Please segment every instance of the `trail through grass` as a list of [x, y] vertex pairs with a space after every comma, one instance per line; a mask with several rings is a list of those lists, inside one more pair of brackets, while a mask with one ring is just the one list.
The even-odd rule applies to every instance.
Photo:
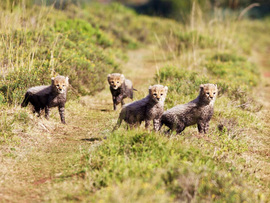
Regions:
[[[66, 111], [67, 125], [60, 124], [58, 112], [55, 108], [52, 113], [52, 118], [48, 121], [42, 117], [38, 118], [31, 115], [30, 110], [20, 110], [20, 106], [10, 109], [9, 113], [13, 114], [17, 112], [28, 115], [28, 122], [25, 127], [32, 133], [24, 133], [23, 129], [18, 128], [16, 134], [13, 138], [12, 142], [18, 140], [18, 144], [6, 145], [1, 150], [3, 157], [0, 163], [1, 170], [0, 175], [1, 180], [0, 185], [1, 189], [0, 194], [0, 198], [4, 201], [16, 202], [20, 199], [20, 202], [53, 201], [84, 201], [86, 195], [79, 193], [91, 182], [83, 166], [87, 167], [87, 163], [83, 158], [85, 152], [90, 153], [95, 153], [95, 148], [102, 144], [103, 140], [106, 139], [116, 122], [120, 107], [115, 113], [112, 109], [112, 105], [111, 96], [108, 88], [94, 96], [84, 96], [77, 100], [69, 101], [67, 103]], [[148, 86], [154, 83], [153, 77], [156, 71], [168, 61], [153, 61], [156, 51], [153, 47], [149, 47], [128, 52], [129, 60], [123, 66], [123, 72], [125, 76], [133, 81], [134, 87], [138, 90], [135, 94], [135, 99], [139, 99], [143, 97], [147, 94]], [[257, 92], [260, 99], [264, 100], [265, 106], [263, 113], [258, 113], [265, 119], [269, 119], [269, 107], [267, 98], [269, 94], [269, 86], [265, 85]], [[259, 177], [268, 180], [269, 174], [268, 167], [260, 165], [270, 163], [264, 159], [257, 163], [263, 168]], [[245, 153], [250, 157], [251, 164], [254, 157], [267, 157], [269, 153], [269, 149], [265, 148], [265, 154], [256, 154], [262, 152], [249, 152]], [[266, 146], [269, 141], [269, 137], [258, 137], [263, 144], [262, 146]], [[160, 199], [152, 201], [162, 202], [164, 200]], [[196, 136], [188, 139], [192, 139], [196, 142]], [[193, 179], [197, 177], [185, 177]], [[135, 184], [134, 183], [122, 183], [125, 184]], [[79, 195], [69, 195], [74, 193]], [[121, 194], [121, 188], [118, 188]], [[263, 69], [264, 72], [269, 70]]]
[[[82, 171], [80, 160], [83, 152], [89, 150], [102, 142], [102, 141], [110, 132], [115, 124], [119, 113], [120, 105], [115, 113], [112, 109], [112, 102], [109, 87], [94, 96], [86, 96], [74, 101], [68, 101], [66, 107], [66, 115], [67, 125], [60, 124], [59, 117], [57, 110], [53, 109], [52, 114], [52, 118], [48, 121], [42, 117], [38, 118], [32, 115], [29, 108], [22, 113], [29, 114], [29, 120], [25, 127], [32, 133], [24, 133], [22, 129], [15, 129], [18, 131], [13, 139], [17, 139], [20, 144], [13, 147], [10, 146], [0, 150], [3, 155], [0, 164], [1, 171], [0, 174], [0, 199], [13, 202], [29, 202], [46, 200], [46, 195], [50, 190], [58, 179], [74, 179], [75, 182], [77, 178], [83, 176], [83, 173], [70, 175], [74, 171]], [[149, 63], [146, 59], [152, 54], [152, 50], [148, 49], [142, 49], [129, 52], [129, 60], [124, 66], [123, 71], [127, 78], [131, 79], [134, 83], [134, 87], [139, 91], [135, 93], [135, 98], [140, 98], [148, 93], [148, 86], [152, 84], [155, 71], [155, 64]], [[20, 107], [11, 108], [10, 113], [21, 112]], [[130, 100], [125, 101], [130, 103]]]
[[260, 68], [261, 72], [261, 76], [262, 80], [258, 87], [254, 91], [257, 101], [263, 104], [262, 110], [257, 113], [258, 117], [266, 123], [269, 123], [265, 127], [262, 134], [260, 134], [254, 137], [255, 144], [253, 148], [250, 153], [254, 153], [261, 158], [258, 159], [258, 167], [261, 171], [260, 174], [269, 185], [270, 181], [270, 162], [269, 158], [270, 154], [270, 147], [269, 149], [270, 141], [270, 124], [269, 126], [270, 120], [270, 65], [269, 67], [270, 61], [269, 57], [270, 51], [270, 42], [266, 46], [266, 52], [263, 52], [259, 49], [253, 54], [253, 58], [256, 62]]
[[[270, 200], [269, 133], [270, 108], [269, 99], [269, 49], [270, 43], [266, 34], [269, 27], [268, 21], [252, 22], [236, 22], [216, 17], [214, 24], [202, 22], [199, 14], [196, 26], [183, 25], [170, 20], [141, 16], [117, 4], [106, 7], [97, 6], [85, 10], [75, 7], [70, 7], [65, 11], [52, 10], [44, 24], [46, 32], [37, 32], [35, 20], [29, 25], [21, 22], [20, 14], [7, 13], [1, 16], [2, 21], [17, 19], [15, 28], [28, 26], [29, 32], [13, 29], [6, 33], [6, 28], [2, 27], [3, 42], [1, 71], [5, 73], [1, 79], [0, 106], [0, 148], [0, 200], [4, 202], [67, 202], [71, 201], [96, 202], [150, 202], [203, 201], [238, 202], [251, 201], [266, 202]], [[124, 123], [116, 132], [111, 133], [120, 112], [120, 105], [117, 111], [113, 111], [112, 101], [105, 74], [112, 71], [122, 71], [125, 76], [133, 81], [135, 91], [135, 101], [148, 95], [148, 86], [159, 82], [170, 87], [164, 109], [181, 103], [185, 103], [197, 97], [199, 84], [208, 82], [218, 83], [219, 95], [215, 104], [215, 113], [211, 121], [209, 133], [203, 136], [198, 134], [196, 126], [188, 127], [181, 135], [146, 132], [142, 125], [140, 129], [126, 130]], [[52, 110], [50, 121], [43, 117], [38, 118], [33, 115], [29, 107], [21, 109], [18, 105], [27, 87], [47, 83], [51, 71], [60, 74], [70, 74], [71, 87], [66, 108], [66, 117], [67, 125], [61, 125], [57, 108]], [[37, 51], [29, 54], [28, 49], [36, 39], [43, 39]], [[260, 81], [258, 67], [260, 67], [264, 81]], [[32, 72], [27, 72], [28, 63], [33, 67]], [[46, 7], [44, 16], [48, 16]], [[95, 94], [95, 96], [78, 96]], [[24, 59], [29, 55], [29, 61]], [[37, 66], [32, 66], [34, 60]], [[34, 9], [33, 13], [40, 13]]]

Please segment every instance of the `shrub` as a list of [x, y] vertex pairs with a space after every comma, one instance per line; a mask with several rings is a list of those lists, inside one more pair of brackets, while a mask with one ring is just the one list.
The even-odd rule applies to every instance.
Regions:
[[6, 45], [6, 49], [10, 50], [2, 55], [0, 60], [7, 62], [7, 74], [0, 80], [0, 91], [5, 97], [4, 102], [15, 103], [20, 102], [27, 88], [33, 86], [44, 84], [50, 84], [50, 78], [55, 75], [59, 74], [69, 76], [71, 85], [80, 95], [92, 94], [103, 89], [107, 74], [117, 70], [118, 65], [114, 61], [113, 56], [104, 52], [104, 49], [112, 47], [113, 41], [101, 30], [93, 27], [90, 23], [82, 19], [72, 20], [62, 16], [57, 19], [57, 13], [52, 12], [48, 15], [54, 20], [53, 24], [46, 22], [46, 27], [40, 30], [32, 28], [22, 30], [16, 29], [2, 35], [4, 42], [1, 46]]
[[178, 67], [172, 66], [166, 66], [162, 68], [161, 68], [159, 72], [156, 76], [156, 80], [163, 84], [168, 86], [169, 88], [168, 94], [167, 96], [166, 105], [171, 106], [182, 103], [186, 103], [188, 101], [197, 97], [199, 92], [199, 88], [200, 84], [204, 84], [210, 82], [208, 78], [202, 75], [199, 75], [197, 72], [193, 71], [188, 71], [184, 69]]
[[[115, 189], [122, 194], [123, 190], [118, 191], [126, 181], [140, 180], [142, 185], [150, 184], [156, 191], [165, 191], [176, 200], [188, 201], [192, 200], [219, 201], [217, 200], [232, 201], [242, 201], [250, 199], [256, 199], [255, 195], [250, 196], [247, 190], [242, 189], [243, 180], [237, 176], [235, 171], [231, 172], [227, 169], [231, 166], [225, 163], [216, 164], [213, 158], [202, 154], [200, 149], [187, 146], [183, 143], [184, 138], [180, 138], [176, 143], [174, 139], [168, 139], [163, 136], [151, 133], [147, 133], [139, 131], [129, 131], [128, 133], [116, 132], [106, 139], [103, 144], [98, 147], [94, 153], [86, 152], [83, 156], [89, 164], [84, 170], [91, 175], [93, 183], [92, 190], [100, 189], [99, 193], [94, 194], [93, 198], [96, 200], [100, 198], [105, 199], [112, 197], [108, 193], [112, 193]], [[146, 195], [144, 191], [148, 188], [142, 187], [140, 193], [135, 197], [140, 198], [142, 194], [144, 198], [151, 198], [152, 192]], [[230, 144], [234, 147], [235, 141], [229, 140]], [[223, 143], [222, 145], [228, 145]]]

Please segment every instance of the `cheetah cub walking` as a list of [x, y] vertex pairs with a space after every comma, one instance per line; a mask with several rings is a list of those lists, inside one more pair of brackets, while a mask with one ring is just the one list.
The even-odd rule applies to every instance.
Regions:
[[124, 120], [129, 124], [131, 128], [140, 125], [142, 121], [145, 121], [145, 128], [149, 128], [150, 123], [153, 119], [154, 130], [157, 131], [159, 128], [160, 123], [160, 119], [164, 110], [163, 111], [164, 106], [164, 102], [167, 94], [168, 88], [167, 86], [159, 85], [149, 86], [149, 95], [142, 99], [123, 106], [123, 107], [120, 113], [115, 129], [121, 126], [122, 120]]
[[171, 130], [176, 130], [177, 133], [181, 133], [186, 127], [192, 125], [197, 124], [198, 129], [199, 133], [207, 133], [209, 126], [209, 122], [213, 114], [214, 110], [214, 103], [216, 99], [218, 92], [217, 85], [213, 84], [200, 84], [200, 92], [198, 97], [194, 100], [186, 104], [176, 106], [164, 112], [161, 119], [160, 129], [164, 123]]
[[121, 103], [122, 107], [124, 104], [124, 99], [128, 97], [131, 99], [133, 99], [133, 86], [131, 81], [127, 79], [125, 79], [124, 75], [119, 73], [112, 73], [107, 76], [108, 82], [110, 86], [110, 90], [112, 95], [113, 102], [113, 106], [114, 110], [116, 110], [119, 103]]
[[51, 85], [45, 86], [38, 86], [32, 87], [28, 89], [25, 95], [24, 101], [22, 102], [21, 107], [25, 107], [27, 106], [29, 102], [34, 106], [34, 113], [38, 113], [39, 117], [41, 113], [41, 110], [45, 109], [45, 116], [48, 120], [49, 116], [51, 106], [52, 107], [58, 107], [59, 112], [61, 120], [62, 123], [65, 124], [65, 106], [67, 94], [67, 88], [69, 84], [68, 80], [70, 79], [67, 77], [61, 76], [57, 76], [52, 78], [51, 79]]

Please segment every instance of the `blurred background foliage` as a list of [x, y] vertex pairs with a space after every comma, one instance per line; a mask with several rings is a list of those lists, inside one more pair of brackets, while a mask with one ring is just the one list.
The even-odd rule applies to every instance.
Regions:
[[55, 8], [65, 9], [68, 5], [73, 4], [80, 6], [84, 6], [90, 3], [97, 2], [103, 3], [105, 4], [115, 2], [121, 3], [136, 10], [136, 12], [143, 14], [166, 17], [175, 19], [183, 21], [187, 20], [187, 16], [191, 11], [192, 5], [195, 1], [204, 12], [208, 12], [210, 14], [214, 12], [215, 8], [221, 8], [225, 10], [234, 11], [240, 11], [251, 5], [253, 5], [251, 9], [249, 9], [246, 15], [252, 18], [259, 18], [264, 17], [270, 13], [270, 0], [3, 0], [2, 4], [2, 8], [11, 9], [19, 5], [23, 5], [27, 7], [33, 6], [34, 4], [43, 5], [49, 5], [54, 4]]
[[[133, 202], [127, 198], [140, 197], [135, 202], [153, 202], [151, 198], [156, 198], [163, 202], [183, 201], [190, 202], [255, 202], [264, 202], [269, 199], [269, 167], [265, 167], [269, 162], [269, 147], [265, 138], [269, 135], [266, 127], [269, 121], [260, 119], [255, 113], [259, 112], [263, 106], [253, 97], [252, 92], [260, 83], [259, 64], [269, 67], [270, 19], [256, 20], [244, 19], [238, 22], [239, 16], [257, 18], [267, 15], [268, 1], [260, 1], [260, 6], [249, 8], [256, 1], [248, 0], [161, 0], [121, 1], [99, 0], [101, 4], [88, 0], [0, 0], [0, 108], [10, 103], [0, 114], [0, 143], [11, 143], [10, 137], [35, 137], [37, 121], [29, 116], [27, 111], [15, 107], [22, 101], [26, 89], [32, 86], [50, 84], [50, 77], [60, 74], [69, 76], [71, 85], [67, 110], [71, 123], [68, 134], [63, 128], [56, 127], [56, 136], [74, 135], [74, 142], [80, 136], [108, 136], [97, 148], [79, 149], [74, 160], [62, 153], [67, 159], [66, 171], [56, 180], [48, 184], [50, 192], [48, 200], [54, 202], [78, 201], [91, 202], [105, 201], [110, 202]], [[136, 131], [121, 131], [111, 134], [108, 130], [116, 121], [115, 115], [92, 107], [72, 99], [84, 95], [94, 95], [107, 87], [106, 78], [108, 73], [122, 71], [129, 55], [128, 51], [137, 48], [143, 54], [138, 48], [148, 49], [153, 48], [153, 55], [145, 58], [147, 65], [156, 65], [155, 82], [169, 86], [165, 107], [167, 109], [180, 103], [185, 103], [197, 97], [199, 85], [203, 83], [216, 83], [219, 88], [219, 97], [215, 105], [215, 114], [212, 120], [209, 136], [202, 139], [196, 136], [197, 130], [195, 126], [185, 130], [184, 136], [168, 137]], [[109, 201], [115, 196], [120, 197], [120, 201]], [[155, 16], [138, 15], [135, 11]], [[67, 150], [74, 155], [74, 145], [71, 150]], [[60, 170], [65, 167], [59, 161]], [[85, 174], [82, 178], [73, 174]], [[34, 152], [29, 148], [31, 154], [40, 155]], [[132, 75], [135, 81], [137, 72]], [[161, 18], [163, 16], [177, 20]], [[97, 122], [93, 126], [93, 117]], [[44, 137], [44, 128], [40, 133]], [[80, 128], [73, 127], [79, 123]], [[70, 167], [74, 162], [76, 167]], [[70, 194], [65, 186], [70, 188]], [[54, 5], [55, 9], [51, 6], [38, 5]], [[15, 105], [14, 111], [10, 106]], [[159, 199], [164, 196], [164, 201]]]
[[[232, 46], [225, 43], [227, 37], [219, 34], [225, 30], [221, 25], [220, 31], [215, 31], [215, 26], [211, 27], [213, 20], [236, 19], [240, 16], [258, 18], [269, 14], [267, 9], [270, 5], [270, 1], [262, 0], [258, 1], [250, 0], [187, 0], [183, 1], [177, 0], [1, 0], [0, 5], [1, 14], [0, 19], [0, 33], [2, 37], [0, 56], [1, 66], [4, 71], [0, 77], [0, 90], [2, 102], [17, 103], [22, 99], [25, 89], [31, 86], [49, 83], [51, 77], [57, 74], [65, 74], [69, 76], [72, 82], [73, 91], [74, 95], [92, 95], [104, 88], [104, 82], [108, 73], [122, 70], [118, 62], [126, 57], [124, 53], [129, 49], [134, 49], [146, 44], [158, 41], [166, 45], [161, 45], [162, 50], [165, 50], [174, 57], [181, 55], [186, 51], [194, 50], [194, 46], [202, 50], [225, 46]], [[239, 78], [248, 78], [242, 84], [248, 84], [252, 86], [257, 84], [256, 77], [253, 77], [253, 68], [243, 60], [238, 60], [237, 63], [228, 66], [227, 61], [223, 61], [219, 64], [215, 63], [204, 64], [207, 70], [214, 75], [225, 75], [233, 78], [235, 66], [241, 66], [248, 67], [242, 70], [250, 73], [248, 77], [239, 75]], [[159, 17], [168, 17], [192, 26], [186, 29], [183, 23], [176, 24], [174, 20], [163, 20]], [[153, 18], [143, 15], [138, 19], [138, 12], [158, 17]], [[247, 52], [251, 50], [245, 39], [242, 48], [245, 44]], [[206, 26], [203, 22], [204, 18], [210, 24]], [[56, 9], [52, 9], [47, 5], [53, 5]], [[161, 82], [166, 82], [165, 78], [160, 78]], [[209, 31], [202, 32], [204, 28]], [[232, 31], [227, 31], [230, 36]], [[220, 60], [220, 56], [216, 57]]]

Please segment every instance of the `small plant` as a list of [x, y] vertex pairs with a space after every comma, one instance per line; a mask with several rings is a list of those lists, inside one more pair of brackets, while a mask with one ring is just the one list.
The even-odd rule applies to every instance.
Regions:
[[[0, 80], [0, 92], [5, 98], [2, 102], [15, 103], [20, 103], [27, 88], [33, 86], [50, 84], [50, 78], [58, 74], [69, 76], [72, 87], [76, 89], [79, 94], [83, 95], [92, 94], [103, 89], [107, 74], [116, 70], [118, 66], [112, 57], [103, 52], [103, 50], [112, 46], [112, 42], [104, 32], [96, 28], [93, 28], [91, 24], [83, 20], [71, 20], [66, 17], [61, 16], [57, 20], [57, 14], [53, 12], [45, 14], [45, 18], [55, 18], [52, 22], [45, 21], [46, 29], [37, 30], [36, 28], [30, 27], [25, 30], [16, 29], [3, 35], [3, 46], [5, 43], [10, 51], [3, 54], [1, 61], [7, 61], [7, 72], [5, 77]], [[35, 19], [36, 12], [33, 17]]]

